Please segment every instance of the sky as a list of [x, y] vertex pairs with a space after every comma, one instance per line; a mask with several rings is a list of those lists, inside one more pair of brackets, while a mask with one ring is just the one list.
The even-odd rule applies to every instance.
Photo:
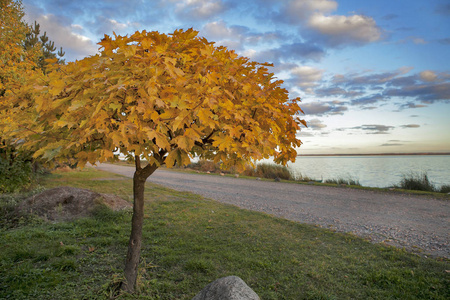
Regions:
[[23, 0], [26, 21], [31, 25], [36, 20], [58, 48], [64, 48], [66, 61], [74, 61], [98, 53], [98, 42], [107, 34], [127, 35], [142, 30], [170, 33], [177, 29], [193, 28], [199, 31], [199, 35], [219, 45], [223, 45], [254, 61], [274, 63], [272, 71], [284, 84], [291, 98], [302, 97], [300, 105], [305, 114], [301, 116], [309, 125], [297, 134], [304, 144], [298, 150], [299, 154], [324, 154], [450, 152], [450, 0], [192, 0]]

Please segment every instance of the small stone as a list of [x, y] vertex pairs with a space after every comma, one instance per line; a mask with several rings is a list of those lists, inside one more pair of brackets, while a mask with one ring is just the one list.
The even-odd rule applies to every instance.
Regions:
[[260, 300], [259, 296], [240, 278], [236, 276], [228, 276], [216, 280], [208, 285], [191, 300]]
[[235, 178], [239, 178], [239, 174], [235, 174], [234, 176]]

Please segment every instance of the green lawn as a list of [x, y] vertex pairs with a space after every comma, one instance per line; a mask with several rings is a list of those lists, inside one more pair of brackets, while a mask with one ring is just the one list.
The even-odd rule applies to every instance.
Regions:
[[[183, 193], [148, 184], [142, 257], [137, 294], [121, 295], [117, 299], [190, 299], [211, 281], [224, 276], [238, 275], [263, 299], [450, 299], [449, 260], [423, 258], [392, 247], [372, 244], [353, 235], [337, 233], [316, 227], [292, 222], [261, 213], [248, 211], [215, 202], [194, 194]], [[114, 212], [105, 209], [96, 211], [95, 216], [71, 222], [53, 224], [34, 218], [25, 218], [1, 223], [0, 242], [0, 299], [107, 299], [114, 294], [115, 284], [121, 280], [130, 228], [131, 212]], [[67, 185], [87, 188], [100, 192], [113, 193], [131, 201], [132, 179], [114, 180], [121, 176], [88, 169], [81, 171], [55, 173], [45, 178], [41, 185], [48, 187]], [[2, 197], [2, 218], [12, 218], [5, 208], [6, 198]], [[108, 180], [92, 180], [101, 177]]]

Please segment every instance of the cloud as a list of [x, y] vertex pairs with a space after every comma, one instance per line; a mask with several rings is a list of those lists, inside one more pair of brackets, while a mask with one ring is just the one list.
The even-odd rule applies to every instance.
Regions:
[[436, 101], [446, 101], [450, 100], [450, 81], [448, 82], [439, 83], [435, 84], [422, 84], [406, 86], [402, 86], [401, 88], [389, 88], [385, 90], [384, 94], [388, 96], [406, 98], [411, 98], [419, 100], [424, 103], [432, 103]]
[[302, 110], [304, 111], [306, 115], [315, 115], [319, 116], [328, 115], [341, 115], [346, 111], [349, 109], [341, 103], [339, 102], [312, 102], [310, 103], [303, 103], [301, 106]]
[[316, 118], [317, 119], [312, 119], [308, 121], [307, 122], [308, 128], [312, 129], [313, 130], [320, 130], [327, 127], [327, 125], [325, 124], [320, 120]]
[[428, 42], [422, 38], [417, 37], [413, 37], [412, 39], [413, 43], [418, 45], [423, 44], [421, 45], [426, 44], [428, 43]]
[[390, 141], [386, 141], [388, 142], [381, 145], [379, 146], [385, 147], [398, 146], [402, 146], [408, 143], [410, 143], [410, 141], [394, 140], [388, 140]]
[[435, 72], [428, 70], [421, 72], [419, 74], [420, 79], [427, 82], [431, 82], [436, 81], [437, 77], [438, 77]]
[[450, 4], [446, 3], [447, 4], [440, 4], [436, 7], [435, 12], [435, 13], [446, 16], [450, 16]]
[[198, 20], [203, 20], [210, 19], [227, 10], [227, 6], [220, 0], [182, 0], [177, 2], [175, 8], [175, 13], [180, 19], [185, 20], [193, 21]]
[[274, 23], [287, 23], [291, 25], [297, 26], [302, 35], [306, 36], [315, 44], [317, 43], [333, 47], [342, 47], [348, 45], [361, 45], [377, 41], [382, 38], [382, 31], [378, 26], [373, 18], [367, 16], [355, 14], [348, 16], [333, 14], [338, 8], [338, 2], [331, 0], [288, 0], [284, 1], [280, 1], [278, 6], [273, 9], [272, 13], [265, 14], [265, 17], [270, 17]]
[[366, 125], [358, 126], [350, 128], [350, 129], [354, 129], [359, 130], [368, 131], [368, 134], [388, 134], [388, 131], [393, 129], [395, 128], [394, 126], [380, 125], [375, 125], [371, 124], [373, 125]]
[[411, 102], [407, 103], [406, 103], [400, 106], [400, 108], [404, 109], [409, 108], [420, 108], [427, 107], [427, 105], [413, 103]]
[[444, 45], [450, 45], [450, 38], [446, 38], [442, 39], [439, 39], [438, 42]]
[[284, 16], [284, 21], [294, 24], [302, 23], [304, 19], [310, 17], [313, 13], [318, 13], [322, 14], [329, 13], [336, 10], [338, 6], [337, 1], [327, 0], [292, 0], [290, 1], [286, 1], [287, 3], [282, 10], [282, 16]]
[[308, 66], [297, 66], [290, 70], [291, 75], [291, 79], [289, 81], [291, 84], [300, 88], [307, 93], [313, 93], [313, 88], [317, 86], [322, 79], [323, 74], [324, 70], [323, 70]]
[[358, 105], [365, 106], [363, 105], [373, 104], [378, 102], [383, 101], [386, 99], [382, 94], [372, 94], [374, 95], [370, 95], [353, 100], [351, 102], [352, 105]]
[[392, 81], [394, 79], [409, 72], [414, 68], [411, 67], [405, 67], [389, 72], [380, 73], [374, 74], [365, 75], [355, 74], [349, 74], [345, 75], [339, 74], [333, 76], [332, 82], [336, 84], [344, 84], [345, 86], [349, 86], [355, 88], [367, 87], [369, 85], [371, 86], [382, 85]]
[[404, 128], [418, 128], [421, 126], [417, 124], [408, 124], [406, 125], [402, 125], [399, 127]]
[[[320, 88], [316, 89], [316, 94], [330, 97], [338, 95], [351, 100], [349, 104], [361, 106], [370, 105], [391, 99], [394, 97], [407, 100], [407, 103], [400, 104], [400, 108], [414, 108], [423, 107], [425, 106], [416, 102], [431, 103], [438, 101], [444, 101], [448, 102], [450, 99], [450, 73], [442, 72], [439, 73], [432, 70], [427, 70], [414, 74], [409, 75], [412, 67], [405, 67], [393, 71], [380, 73], [363, 73], [335, 74], [328, 83], [322, 82]], [[355, 94], [359, 94], [364, 96], [355, 99]], [[347, 91], [352, 91], [356, 93], [347, 93]]]
[[43, 14], [38, 8], [31, 6], [27, 6], [27, 8], [25, 19], [28, 23], [33, 24], [35, 19], [40, 25], [41, 33], [42, 35], [45, 31], [50, 40], [55, 41], [55, 45], [57, 48], [62, 47], [65, 54], [64, 59], [69, 60], [80, 59], [96, 53], [99, 47], [89, 38], [78, 33], [80, 28], [75, 26], [71, 26], [71, 21], [64, 17], [58, 17], [52, 14]]
[[374, 42], [380, 40], [382, 36], [381, 29], [376, 24], [373, 18], [361, 15], [343, 16], [339, 15], [327, 16], [320, 14], [315, 14], [309, 19], [308, 24], [309, 28], [321, 34], [319, 38], [326, 44], [330, 46], [339, 46], [351, 44], [364, 44]]
[[283, 44], [278, 47], [268, 50], [260, 52], [255, 59], [265, 60], [273, 63], [277, 63], [290, 61], [305, 62], [309, 60], [316, 61], [320, 61], [324, 57], [325, 53], [324, 49], [314, 44], [308, 43], [304, 43], [297, 42], [290, 44]]
[[362, 91], [358, 90], [347, 90], [340, 87], [334, 86], [331, 87], [321, 88], [315, 90], [315, 94], [318, 96], [328, 97], [333, 96], [341, 96], [347, 98], [352, 98], [363, 95], [364, 94]]
[[[253, 49], [245, 49], [250, 46], [257, 46], [260, 44], [273, 44], [286, 39], [286, 38], [281, 32], [271, 31], [262, 33], [256, 32], [252, 32], [248, 27], [235, 25], [233, 26], [228, 26], [224, 21], [220, 20], [220, 21], [209, 22], [204, 25], [200, 31], [200, 34], [209, 40], [221, 45], [229, 47], [234, 50], [242, 52], [247, 56], [251, 56], [254, 59], [258, 59], [266, 61], [270, 61], [271, 51], [257, 51]], [[273, 57], [279, 55], [281, 57], [285, 54], [278, 52], [276, 54], [272, 54]], [[286, 56], [293, 55], [287, 51], [285, 51]]]
[[388, 14], [382, 17], [383, 20], [387, 20], [387, 21], [395, 19], [399, 17], [397, 14]]

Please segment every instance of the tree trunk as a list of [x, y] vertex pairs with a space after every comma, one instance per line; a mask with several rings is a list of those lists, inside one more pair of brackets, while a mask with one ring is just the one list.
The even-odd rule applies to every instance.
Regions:
[[136, 283], [142, 240], [142, 233], [144, 213], [144, 192], [146, 179], [158, 168], [154, 165], [148, 165], [144, 168], [141, 168], [139, 158], [136, 158], [136, 170], [133, 177], [133, 191], [134, 201], [133, 205], [132, 226], [124, 272], [125, 278], [125, 282], [123, 282], [122, 289], [131, 293], [134, 292]]

